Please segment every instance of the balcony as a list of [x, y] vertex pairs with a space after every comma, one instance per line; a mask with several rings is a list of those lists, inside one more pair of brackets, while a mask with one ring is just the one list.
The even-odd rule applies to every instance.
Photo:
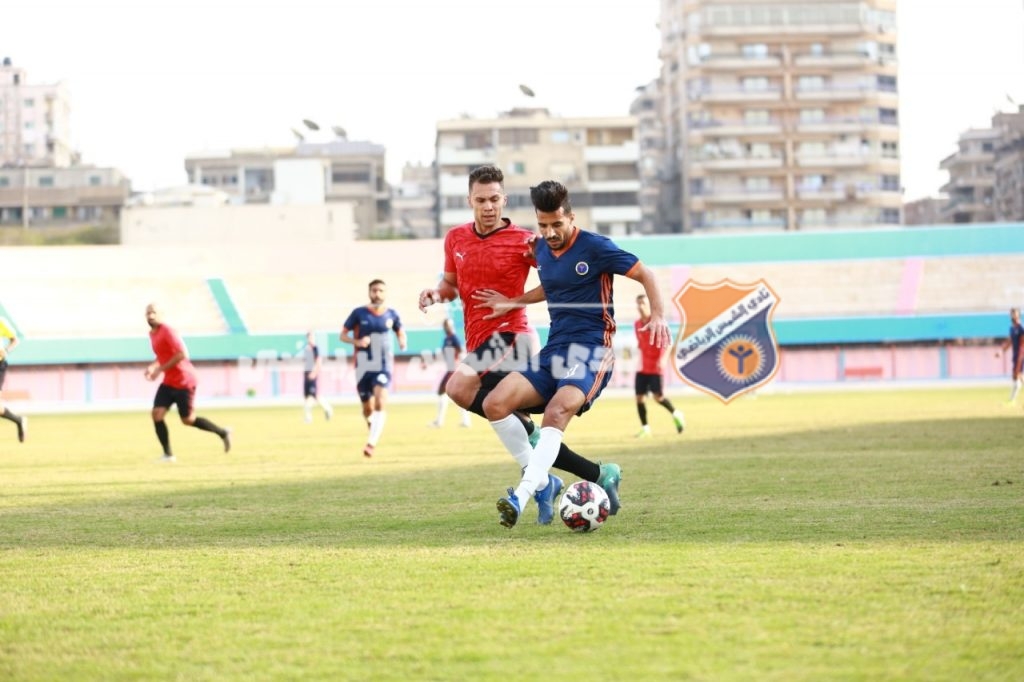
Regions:
[[849, 168], [865, 166], [877, 163], [882, 159], [879, 153], [854, 151], [848, 152], [827, 151], [819, 153], [809, 152], [797, 153], [795, 158], [797, 166], [806, 167]]
[[691, 138], [702, 139], [706, 136], [776, 136], [782, 133], [782, 125], [781, 121], [755, 122], [748, 122], [742, 119], [714, 119], [710, 121], [688, 122], [688, 134]]
[[760, 69], [778, 69], [781, 65], [781, 57], [777, 54], [761, 56], [745, 56], [741, 54], [725, 54], [721, 55], [710, 55], [701, 59], [699, 68], [709, 71], [726, 71], [739, 70], [746, 71]]
[[437, 148], [437, 162], [439, 166], [452, 165], [475, 166], [483, 165], [494, 161], [494, 150], [490, 148], [474, 149], [459, 149], [444, 147]]
[[586, 146], [583, 150], [583, 156], [585, 161], [589, 163], [617, 163], [626, 162], [635, 163], [640, 157], [638, 144], [634, 141], [630, 141], [619, 145], [595, 146]]
[[637, 222], [641, 221], [642, 214], [640, 206], [600, 206], [590, 208], [591, 220], [594, 223]]
[[764, 190], [753, 190], [738, 186], [715, 187], [704, 191], [700, 196], [708, 206], [719, 205], [738, 204], [746, 206], [751, 205], [760, 205], [780, 203], [785, 199], [781, 188], [776, 188]]
[[641, 184], [639, 179], [623, 179], [621, 180], [591, 180], [585, 185], [588, 192], [639, 192], [641, 188]]
[[737, 155], [733, 156], [727, 155], [718, 156], [708, 155], [703, 155], [691, 158], [690, 163], [694, 167], [706, 170], [739, 170], [772, 169], [781, 168], [783, 160], [781, 155], [767, 156]]
[[760, 89], [747, 89], [739, 87], [727, 87], [723, 86], [690, 92], [690, 100], [695, 101], [701, 101], [711, 103], [739, 103], [762, 102], [772, 102], [780, 100], [783, 89], [779, 86], [772, 86]]

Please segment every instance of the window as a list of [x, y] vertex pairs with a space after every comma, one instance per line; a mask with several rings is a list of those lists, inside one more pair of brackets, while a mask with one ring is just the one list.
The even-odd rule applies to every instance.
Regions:
[[26, 121], [24, 124], [24, 130], [33, 130], [35, 126], [34, 122], [32, 121]]
[[897, 92], [897, 80], [895, 76], [881, 75], [877, 75], [877, 83], [878, 89], [882, 91], [893, 92]]
[[898, 143], [893, 141], [883, 141], [881, 145], [882, 151], [882, 156], [888, 158], [898, 158]]
[[822, 109], [802, 109], [800, 112], [800, 123], [814, 123], [823, 122], [825, 119], [825, 111]]
[[35, 101], [34, 103], [34, 99], [30, 98], [26, 98], [23, 102], [23, 107], [28, 108], [34, 107]]
[[882, 174], [881, 179], [881, 188], [886, 191], [899, 191], [900, 187], [900, 179], [899, 175]]
[[744, 111], [744, 121], [748, 124], [765, 124], [770, 123], [770, 111], [763, 109], [753, 109]]
[[883, 208], [881, 211], [881, 223], [900, 224], [900, 210], [896, 208]]
[[510, 170], [511, 174], [518, 175], [524, 175], [526, 171], [525, 170], [525, 162], [512, 162], [510, 165]]
[[879, 123], [894, 125], [898, 123], [898, 113], [896, 109], [888, 108], [878, 108]]
[[40, 176], [38, 179], [38, 185], [41, 187], [54, 187], [54, 180], [53, 176]]
[[811, 91], [824, 89], [825, 82], [824, 77], [817, 75], [815, 76], [800, 76], [798, 82], [798, 89], [802, 91]]
[[566, 144], [570, 142], [571, 138], [569, 132], [566, 130], [555, 130], [551, 132], [551, 142], [557, 144]]
[[503, 129], [498, 131], [498, 140], [500, 145], [534, 145], [539, 143], [539, 135], [537, 129], [528, 128], [526, 129]]
[[52, 217], [55, 219], [63, 219], [67, 217], [67, 207], [61, 206], [55, 206], [52, 210]]
[[812, 43], [809, 47], [809, 54], [813, 56], [822, 56], [824, 53], [824, 47], [822, 43]]
[[94, 186], [98, 186], [102, 184], [102, 177], [95, 175], [91, 175], [93, 176], [89, 176], [89, 185]]
[[755, 43], [753, 44], [746, 44], [742, 46], [741, 51], [742, 55], [747, 58], [762, 58], [767, 57], [768, 53], [767, 45], [763, 43]]
[[0, 176], [0, 187], [7, 187], [10, 185], [10, 181], [9, 177], [5, 176]]
[[339, 166], [333, 166], [332, 171], [331, 180], [332, 184], [366, 184], [370, 182], [370, 174], [369, 169]]
[[769, 89], [769, 83], [767, 77], [744, 77], [742, 80], [742, 89], [745, 91], [764, 91]]
[[464, 139], [464, 149], [485, 149], [491, 147], [491, 135], [490, 130], [486, 132], [466, 132]]
[[803, 210], [801, 220], [801, 224], [824, 224], [827, 219], [826, 209], [818, 208], [808, 209]]
[[752, 192], [765, 192], [770, 191], [771, 187], [770, 178], [763, 176], [754, 176], [745, 178], [745, 189]]

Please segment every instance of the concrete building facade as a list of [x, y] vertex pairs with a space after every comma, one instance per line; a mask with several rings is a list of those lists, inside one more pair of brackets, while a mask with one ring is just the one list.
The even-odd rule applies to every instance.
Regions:
[[[186, 157], [185, 166], [189, 183], [210, 186], [225, 192], [234, 204], [290, 203], [293, 199], [303, 203], [330, 203], [343, 202], [353, 204], [358, 238], [375, 238], [390, 236], [390, 202], [389, 189], [385, 179], [385, 147], [376, 144], [339, 137], [329, 142], [301, 142], [293, 147], [272, 147], [230, 150], [226, 152], [194, 154]], [[314, 165], [320, 176], [315, 183], [298, 186], [294, 182]], [[306, 197], [311, 186], [316, 188], [317, 198]]]
[[726, 0], [661, 0], [660, 104], [667, 154], [662, 172], [663, 182], [679, 195], [675, 216], [669, 221], [672, 231], [773, 230], [804, 230], [900, 224], [901, 214], [895, 0], [798, 0], [737, 3]]
[[534, 226], [535, 217], [529, 195], [529, 187], [545, 179], [553, 179], [564, 183], [570, 191], [578, 225], [603, 234], [622, 235], [639, 233], [641, 229], [641, 212], [638, 200], [640, 185], [638, 166], [637, 120], [635, 116], [570, 118], [551, 115], [546, 109], [512, 109], [493, 119], [464, 118], [437, 122], [436, 146], [440, 227], [442, 234], [452, 226], [473, 220], [468, 203], [468, 173], [478, 165], [493, 164], [502, 169], [509, 201], [505, 215], [522, 226]]

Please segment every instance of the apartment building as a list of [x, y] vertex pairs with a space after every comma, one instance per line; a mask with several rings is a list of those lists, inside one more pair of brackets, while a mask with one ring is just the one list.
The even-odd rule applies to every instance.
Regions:
[[945, 221], [953, 223], [976, 223], [1014, 221], [1024, 221], [1024, 106], [1019, 106], [1017, 112], [1002, 112], [994, 115], [988, 128], [970, 129], [960, 134], [956, 151], [940, 161], [940, 168], [949, 173], [949, 179], [940, 190], [949, 197], [942, 209], [942, 216]]
[[668, 153], [662, 176], [680, 197], [671, 225], [686, 232], [734, 230], [806, 230], [894, 224], [901, 223], [901, 197], [895, 0], [799, 0], [737, 3], [729, 0], [661, 0], [661, 114]]
[[5, 57], [0, 64], [0, 166], [14, 166], [65, 167], [71, 165], [74, 159], [70, 141], [70, 97], [65, 83], [47, 84], [33, 84], [28, 81], [26, 70], [13, 64], [9, 57]]
[[467, 201], [469, 171], [480, 165], [493, 164], [503, 169], [508, 200], [506, 215], [519, 225], [535, 225], [535, 216], [529, 196], [529, 187], [545, 179], [553, 179], [564, 183], [570, 191], [578, 225], [603, 234], [620, 235], [639, 233], [642, 214], [638, 202], [640, 183], [638, 168], [637, 119], [633, 116], [574, 118], [555, 116], [544, 108], [516, 108], [491, 119], [462, 118], [437, 122], [436, 159], [438, 178], [439, 218], [442, 233], [452, 226], [473, 220]]
[[406, 163], [402, 168], [401, 182], [392, 188], [391, 199], [392, 235], [401, 238], [435, 238], [440, 236], [437, 207], [437, 172], [434, 164]]
[[993, 202], [996, 221], [1024, 222], [1024, 105], [1018, 105], [1018, 112], [997, 114], [993, 118], [993, 127], [1000, 135], [993, 166], [995, 173], [995, 181], [993, 195]]
[[999, 138], [999, 131], [992, 129], [972, 129], [961, 134], [958, 141], [958, 150], [941, 161], [939, 167], [949, 173], [949, 181], [940, 188], [949, 198], [941, 213], [943, 221], [950, 223], [970, 223], [993, 222], [995, 217], [993, 198], [995, 183], [994, 163], [996, 156], [995, 151]]
[[238, 148], [224, 152], [195, 154], [186, 157], [185, 166], [189, 183], [209, 186], [225, 192], [233, 204], [302, 203], [350, 202], [354, 204], [357, 238], [377, 238], [391, 236], [389, 189], [385, 179], [385, 147], [367, 141], [352, 141], [340, 136], [332, 140], [323, 142], [300, 141], [293, 147]]
[[122, 208], [131, 193], [130, 181], [115, 169], [86, 166], [58, 167], [0, 167], [0, 227], [61, 227], [80, 225], [114, 226], [118, 224]]

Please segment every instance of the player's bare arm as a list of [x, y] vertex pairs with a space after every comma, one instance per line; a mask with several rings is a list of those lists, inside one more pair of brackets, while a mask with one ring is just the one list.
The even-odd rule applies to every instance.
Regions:
[[515, 298], [510, 298], [493, 289], [480, 289], [471, 296], [476, 302], [475, 308], [491, 308], [492, 312], [482, 319], [493, 319], [501, 316], [512, 310], [523, 308], [531, 304], [546, 301], [546, 295], [541, 284]]
[[647, 323], [639, 331], [649, 333], [653, 345], [658, 348], [666, 348], [672, 343], [668, 324], [664, 314], [664, 306], [654, 273], [645, 265], [639, 263], [626, 275], [631, 279], [640, 282], [643, 286], [650, 305], [651, 315]]
[[426, 312], [426, 308], [438, 303], [443, 303], [455, 300], [458, 296], [456, 273], [446, 272], [436, 288], [432, 289], [425, 289], [420, 292], [418, 305], [421, 312]]

